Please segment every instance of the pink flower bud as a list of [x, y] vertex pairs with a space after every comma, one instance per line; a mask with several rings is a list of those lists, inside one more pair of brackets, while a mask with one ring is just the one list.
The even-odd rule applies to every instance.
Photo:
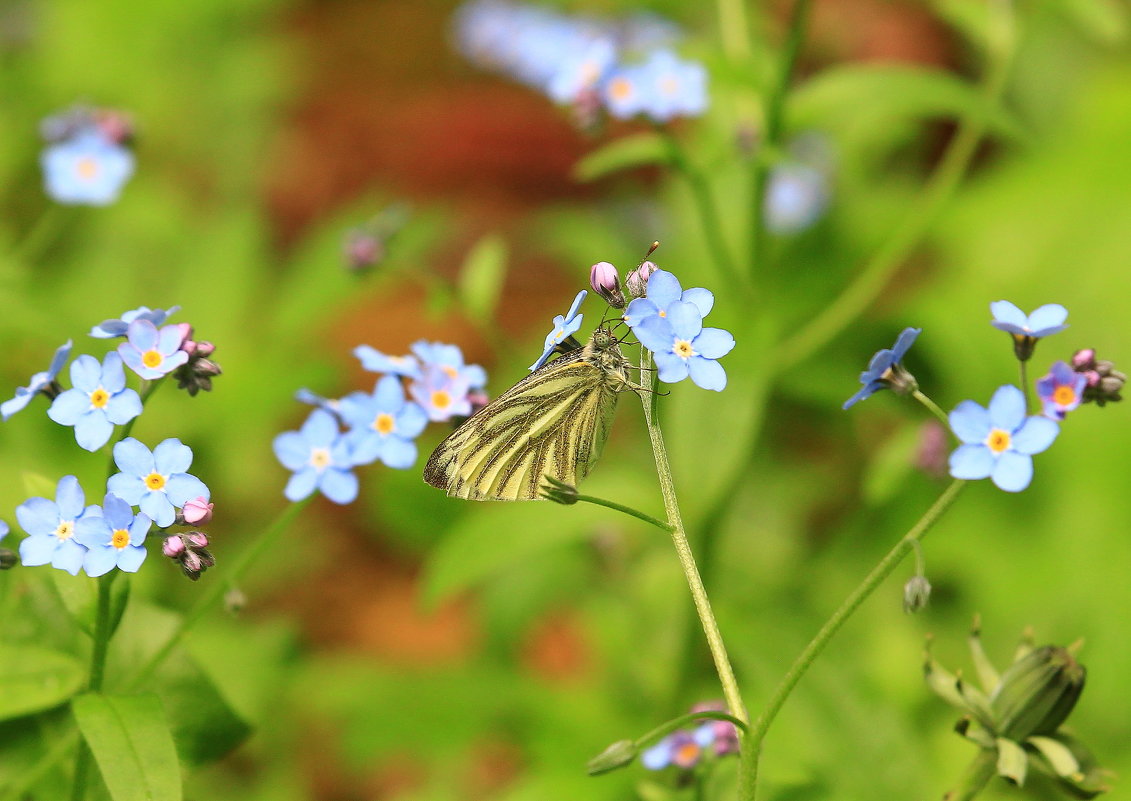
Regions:
[[181, 335], [181, 342], [179, 347], [183, 349], [186, 342], [191, 341], [193, 330], [191, 324], [185, 323], [181, 323], [179, 324], [175, 324]]
[[643, 297], [646, 293], [648, 278], [658, 269], [657, 265], [653, 262], [645, 260], [640, 266], [629, 274], [626, 280], [626, 285], [632, 297]]
[[162, 550], [165, 556], [174, 559], [179, 559], [186, 550], [185, 544], [179, 535], [174, 535], [165, 539], [162, 546]]
[[214, 505], [202, 496], [197, 498], [191, 499], [185, 503], [182, 509], [182, 516], [185, 522], [190, 525], [202, 525], [207, 523], [212, 519], [213, 509]]
[[1087, 348], [1076, 351], [1072, 358], [1072, 365], [1075, 370], [1079, 372], [1093, 369], [1095, 365], [1095, 350], [1091, 348]]
[[207, 536], [204, 532], [196, 531], [190, 531], [181, 535], [185, 545], [192, 550], [202, 549], [207, 547], [209, 543]]
[[608, 302], [614, 308], [625, 308], [625, 299], [620, 287], [619, 275], [615, 267], [610, 262], [599, 262], [592, 266], [590, 279], [593, 290]]

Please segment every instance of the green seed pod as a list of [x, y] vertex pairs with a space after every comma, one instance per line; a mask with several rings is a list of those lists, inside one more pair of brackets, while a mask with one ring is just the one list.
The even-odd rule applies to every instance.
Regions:
[[997, 735], [1020, 743], [1032, 735], [1048, 734], [1055, 731], [1071, 712], [1083, 688], [1086, 671], [1065, 648], [1046, 646], [1036, 649], [1009, 667], [1001, 677], [1001, 681], [990, 700]]

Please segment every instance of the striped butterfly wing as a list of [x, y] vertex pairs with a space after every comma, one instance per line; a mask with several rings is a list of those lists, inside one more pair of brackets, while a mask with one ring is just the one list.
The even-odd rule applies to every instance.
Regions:
[[434, 450], [424, 470], [425, 481], [452, 496], [473, 500], [537, 500], [546, 473], [574, 486], [587, 475], [598, 458], [610, 430], [618, 397], [617, 384], [604, 369], [585, 359], [581, 349], [553, 361], [516, 384], [462, 424]]

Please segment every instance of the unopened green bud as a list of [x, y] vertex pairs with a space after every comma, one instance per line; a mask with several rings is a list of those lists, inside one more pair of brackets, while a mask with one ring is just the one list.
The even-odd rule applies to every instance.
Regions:
[[903, 606], [905, 613], [911, 614], [918, 611], [927, 605], [930, 596], [931, 586], [928, 580], [923, 575], [916, 575], [907, 581], [904, 587], [904, 595]]
[[999, 736], [1020, 742], [1032, 735], [1051, 734], [1063, 723], [1075, 705], [1083, 688], [1086, 670], [1064, 647], [1045, 646], [1036, 649], [1009, 667], [1002, 675], [1001, 682], [991, 699], [996, 732]]
[[596, 776], [613, 771], [631, 764], [636, 757], [638, 752], [636, 744], [630, 740], [620, 740], [611, 744], [600, 754], [588, 761], [586, 768], [589, 776]]
[[0, 570], [7, 570], [19, 564], [19, 561], [16, 553], [8, 549], [0, 548]]

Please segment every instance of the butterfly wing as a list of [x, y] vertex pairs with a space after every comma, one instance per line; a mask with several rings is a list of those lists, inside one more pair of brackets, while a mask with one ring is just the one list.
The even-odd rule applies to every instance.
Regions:
[[618, 396], [615, 385], [601, 368], [583, 358], [579, 350], [555, 360], [519, 382], [463, 423], [435, 449], [424, 470], [424, 479], [431, 485], [445, 490], [449, 495], [473, 500], [538, 500], [539, 488], [547, 474], [574, 486], [588, 473], [598, 458], [611, 427]]

